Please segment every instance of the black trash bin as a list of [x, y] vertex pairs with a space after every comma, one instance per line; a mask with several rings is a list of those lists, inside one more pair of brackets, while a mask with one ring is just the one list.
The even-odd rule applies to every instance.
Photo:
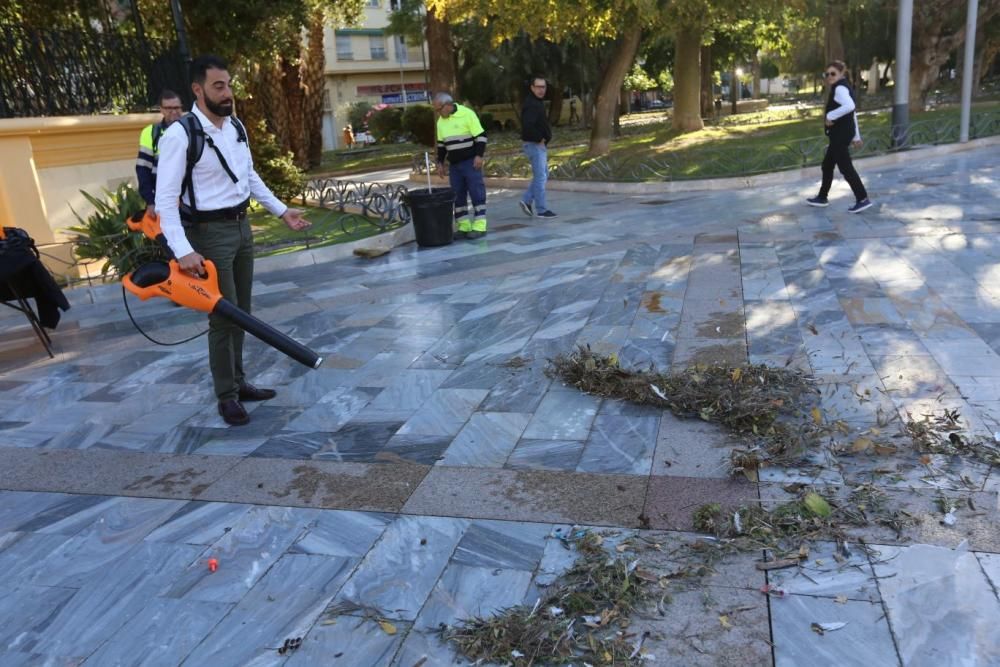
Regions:
[[430, 247], [447, 245], [453, 242], [453, 213], [455, 197], [454, 191], [448, 187], [436, 187], [431, 189], [423, 188], [409, 190], [403, 197], [410, 210], [417, 244], [422, 247]]

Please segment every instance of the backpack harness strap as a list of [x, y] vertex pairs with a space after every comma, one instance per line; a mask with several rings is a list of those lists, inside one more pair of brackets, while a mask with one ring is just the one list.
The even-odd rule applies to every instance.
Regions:
[[[206, 145], [214, 151], [223, 169], [234, 183], [238, 183], [238, 178], [232, 170], [222, 153], [210, 136], [205, 133], [200, 122], [194, 114], [189, 113], [181, 118], [180, 122], [188, 138], [188, 144], [186, 168], [181, 190], [181, 201], [180, 210], [182, 222], [191, 223], [222, 219], [241, 219], [245, 214], [250, 198], [235, 207], [210, 211], [204, 211], [197, 208], [192, 176], [195, 164], [199, 161]], [[248, 143], [245, 128], [237, 118], [231, 117], [232, 122], [237, 131], [239, 143]], [[190, 206], [184, 202], [184, 193], [190, 195]]]

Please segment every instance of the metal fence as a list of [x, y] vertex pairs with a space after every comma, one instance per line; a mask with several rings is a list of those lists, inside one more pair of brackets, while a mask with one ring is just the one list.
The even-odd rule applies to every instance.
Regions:
[[0, 117], [27, 117], [87, 114], [144, 110], [153, 106], [162, 88], [170, 88], [184, 94], [186, 74], [183, 62], [175, 49], [168, 44], [111, 33], [103, 33], [85, 29], [39, 29], [16, 25], [0, 25]]

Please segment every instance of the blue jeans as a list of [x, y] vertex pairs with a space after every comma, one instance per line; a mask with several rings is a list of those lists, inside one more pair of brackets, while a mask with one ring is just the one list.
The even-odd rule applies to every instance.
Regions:
[[531, 164], [532, 170], [532, 182], [522, 198], [525, 203], [532, 204], [536, 214], [547, 210], [545, 188], [547, 180], [547, 146], [543, 143], [523, 142], [523, 149]]

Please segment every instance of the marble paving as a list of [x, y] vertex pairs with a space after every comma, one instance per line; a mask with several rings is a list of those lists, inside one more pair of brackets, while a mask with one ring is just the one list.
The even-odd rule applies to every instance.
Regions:
[[[467, 664], [436, 633], [438, 626], [536, 600], [574, 558], [562, 539], [576, 524], [604, 532], [609, 549], [629, 535], [667, 544], [693, 538], [692, 513], [702, 504], [772, 503], [786, 499], [790, 482], [823, 485], [836, 495], [870, 482], [924, 521], [904, 534], [862, 528], [855, 544], [816, 543], [797, 568], [763, 573], [748, 555], [721, 564], [700, 590], [677, 590], [666, 615], [635, 619], [651, 665], [1000, 665], [1000, 468], [961, 459], [905, 453], [813, 458], [796, 467], [765, 469], [758, 484], [728, 476], [729, 437], [710, 424], [580, 393], [545, 375], [547, 360], [582, 344], [636, 367], [676, 368], [697, 362], [801, 367], [823, 384], [816, 407], [858, 431], [947, 408], [959, 411], [964, 428], [987, 437], [1000, 430], [1000, 170], [993, 145], [874, 170], [858, 165], [877, 205], [860, 216], [848, 215], [849, 189], [837, 180], [827, 210], [804, 206], [817, 187], [811, 179], [760, 188], [652, 196], [550, 192], [559, 219], [543, 222], [522, 216], [512, 191], [490, 191], [491, 231], [485, 239], [427, 250], [406, 245], [372, 261], [354, 258], [306, 267], [257, 263], [254, 313], [324, 355], [324, 366], [311, 372], [248, 337], [244, 364], [253, 383], [278, 389], [275, 400], [249, 405], [251, 424], [231, 429], [216, 414], [202, 338], [176, 347], [156, 347], [132, 331], [115, 286], [72, 291], [73, 306], [52, 336], [57, 357], [50, 361], [22, 319], [0, 311], [0, 570], [0, 665], [389, 665], [403, 667]], [[153, 301], [134, 307], [142, 326], [160, 339], [180, 340], [204, 328], [202, 316]], [[957, 523], [942, 525], [941, 501], [954, 503]], [[277, 653], [287, 638], [304, 639], [294, 652]], [[846, 624], [819, 635], [811, 624]]]

